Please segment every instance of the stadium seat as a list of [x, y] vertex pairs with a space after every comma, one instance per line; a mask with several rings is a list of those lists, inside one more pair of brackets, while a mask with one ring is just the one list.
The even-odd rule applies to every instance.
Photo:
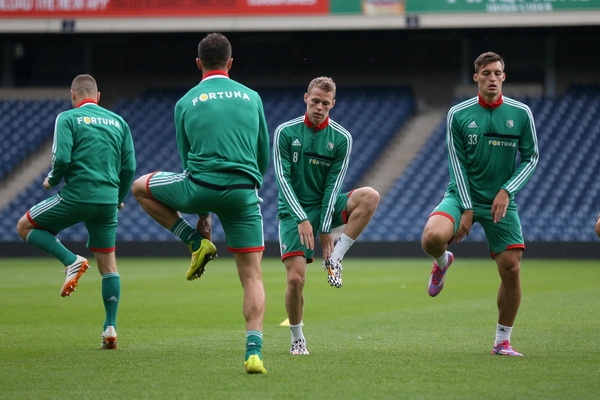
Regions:
[[62, 99], [40, 99], [0, 99], [0, 126], [2, 126], [2, 134], [0, 148], [1, 153], [0, 180], [4, 178], [42, 145], [53, 137], [55, 117], [60, 112], [71, 108], [70, 102]]
[[[527, 241], [588, 241], [597, 240], [592, 228], [600, 203], [600, 184], [597, 178], [597, 172], [600, 168], [600, 156], [595, 145], [600, 138], [600, 86], [572, 86], [563, 98], [539, 97], [524, 99], [530, 106], [535, 118], [540, 154], [540, 159], [536, 173], [516, 198], [520, 208], [524, 234]], [[361, 240], [381, 240], [384, 236], [391, 240], [420, 240], [420, 235], [428, 214], [441, 199], [448, 179], [446, 163], [430, 163], [431, 159], [446, 160], [445, 119], [440, 124], [430, 139], [422, 148], [385, 198], [381, 202], [372, 222], [361, 236]], [[485, 241], [483, 230], [476, 224], [466, 241]], [[393, 213], [392, 209], [400, 209], [403, 216]], [[401, 234], [390, 232], [395, 229], [402, 229]], [[400, 223], [403, 219], [411, 222], [405, 225]], [[390, 214], [394, 216], [393, 223], [389, 222]], [[423, 182], [422, 177], [427, 177], [427, 183]]]
[[[596, 150], [600, 137], [600, 85], [574, 86], [562, 97], [523, 97], [535, 116], [540, 158], [537, 171], [516, 198], [519, 208], [526, 241], [597, 241], [592, 228], [600, 203], [600, 184], [596, 176], [600, 168], [600, 153]], [[444, 118], [424, 145], [381, 201], [372, 221], [361, 235], [360, 241], [419, 241], [427, 216], [443, 196], [448, 179]], [[408, 88], [345, 88], [338, 92], [336, 108], [332, 112], [332, 118], [347, 128], [353, 135], [352, 169], [348, 172], [344, 191], [354, 187], [415, 110], [415, 99]], [[174, 137], [173, 108], [184, 89], [152, 89], [139, 98], [119, 100], [113, 108], [128, 121], [132, 129], [138, 161], [138, 176], [156, 170], [181, 170]], [[21, 152], [33, 151], [52, 135], [52, 127], [56, 114], [69, 106], [64, 102], [38, 101], [34, 104], [0, 100], [0, 122], [15, 120], [20, 123], [12, 127], [14, 134], [0, 142], [0, 178], [11, 171], [24, 157]], [[127, 212], [120, 214], [118, 241], [156, 240], [175, 241], [174, 235], [151, 220], [130, 195], [126, 200]], [[268, 88], [258, 90], [263, 100], [270, 133], [281, 123], [304, 113], [305, 107], [302, 98], [305, 88]], [[17, 220], [28, 207], [48, 196], [48, 192], [41, 190], [42, 175], [0, 211], [0, 240], [7, 241], [19, 240], [14, 229]], [[277, 241], [277, 189], [271, 162], [259, 194], [264, 200], [262, 207], [266, 241]], [[80, 226], [65, 230], [59, 237], [69, 240], [86, 240], [85, 228]], [[466, 241], [485, 241], [484, 231], [476, 224]], [[214, 240], [224, 240], [224, 234], [218, 218], [214, 218], [213, 234]], [[28, 137], [33, 150], [12, 137]], [[186, 216], [194, 223], [195, 216]], [[432, 158], [443, 162], [432, 163]]]

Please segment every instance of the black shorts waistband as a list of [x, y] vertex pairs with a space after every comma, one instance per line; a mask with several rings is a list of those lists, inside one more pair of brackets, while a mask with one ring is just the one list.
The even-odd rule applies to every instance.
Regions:
[[200, 186], [211, 189], [221, 191], [236, 189], [255, 189], [256, 185], [250, 183], [246, 184], [240, 183], [241, 184], [223, 185], [219, 185], [203, 181], [195, 178], [191, 175], [188, 175], [188, 178], [194, 183]]

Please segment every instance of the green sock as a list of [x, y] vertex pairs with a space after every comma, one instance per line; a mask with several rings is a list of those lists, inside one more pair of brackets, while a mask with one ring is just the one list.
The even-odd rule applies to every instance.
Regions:
[[202, 239], [201, 235], [197, 232], [195, 228], [188, 223], [185, 219], [181, 218], [170, 228], [170, 231], [178, 237], [185, 243], [188, 245], [191, 245], [191, 250], [196, 251], [200, 247], [201, 239]]
[[120, 277], [119, 273], [107, 273], [102, 275], [102, 294], [106, 315], [103, 330], [106, 330], [107, 326], [112, 326], [116, 328], [116, 320], [120, 296], [121, 285], [120, 282]]
[[263, 336], [262, 332], [255, 330], [248, 330], [246, 337], [246, 350], [245, 357], [246, 361], [251, 355], [257, 354], [262, 358], [261, 354], [262, 344], [262, 340]]
[[66, 248], [64, 246], [56, 237], [47, 231], [39, 229], [32, 229], [27, 237], [27, 242], [48, 254], [52, 255], [63, 263], [63, 265], [67, 266], [75, 262], [77, 256]]

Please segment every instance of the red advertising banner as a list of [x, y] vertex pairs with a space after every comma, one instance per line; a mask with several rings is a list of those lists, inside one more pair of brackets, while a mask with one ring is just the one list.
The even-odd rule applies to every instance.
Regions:
[[158, 17], [181, 16], [191, 17], [224, 16], [251, 16], [329, 14], [329, 0], [0, 0], [0, 17], [53, 17], [58, 18], [89, 17], [95, 18], [110, 17]]

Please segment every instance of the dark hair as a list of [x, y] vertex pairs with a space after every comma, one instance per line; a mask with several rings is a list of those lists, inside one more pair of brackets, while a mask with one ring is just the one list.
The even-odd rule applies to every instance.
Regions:
[[480, 69], [493, 62], [501, 61], [502, 69], [503, 71], [505, 67], [504, 61], [501, 56], [493, 52], [486, 52], [477, 57], [474, 63], [475, 73], [478, 73]]
[[336, 85], [332, 78], [324, 76], [322, 76], [313, 79], [309, 84], [307, 89], [307, 93], [310, 93], [313, 88], [316, 87], [326, 92], [333, 92], [333, 97], [335, 100], [336, 92]]
[[198, 48], [198, 57], [201, 61], [203, 66], [208, 69], [218, 69], [226, 67], [228, 61], [231, 59], [232, 51], [231, 45], [228, 39], [223, 35], [219, 33], [210, 33], [200, 41]]

